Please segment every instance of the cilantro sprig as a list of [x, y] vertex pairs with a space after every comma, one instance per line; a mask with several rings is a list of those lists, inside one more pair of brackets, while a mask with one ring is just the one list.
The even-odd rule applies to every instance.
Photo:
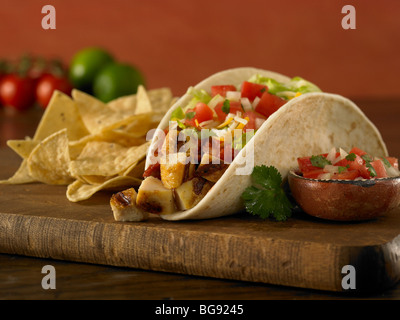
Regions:
[[325, 157], [321, 155], [316, 155], [318, 156], [313, 155], [310, 159], [311, 163], [314, 167], [324, 168], [326, 164], [327, 165], [331, 165], [332, 163]]
[[291, 215], [292, 204], [287, 197], [282, 187], [282, 178], [280, 173], [275, 167], [262, 165], [262, 166], [255, 166], [251, 175], [252, 185], [246, 188], [242, 195], [246, 210], [249, 214], [260, 216], [262, 219], [273, 218], [278, 221], [283, 221], [288, 219]]
[[230, 101], [227, 99], [225, 99], [223, 103], [223, 105], [221, 109], [225, 114], [229, 114], [230, 110]]

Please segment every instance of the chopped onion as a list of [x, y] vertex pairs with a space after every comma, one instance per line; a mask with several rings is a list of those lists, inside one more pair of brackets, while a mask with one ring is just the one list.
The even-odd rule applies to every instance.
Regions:
[[331, 179], [332, 175], [331, 173], [323, 173], [325, 174], [320, 174], [318, 177], [318, 179], [324, 180], [328, 180]]
[[247, 120], [237, 116], [233, 118], [235, 119], [234, 120], [245, 125], [246, 125], [248, 121]]
[[215, 96], [209, 101], [208, 106], [213, 109], [218, 105], [218, 103], [222, 102], [226, 99], [219, 94]]
[[329, 152], [327, 156], [327, 160], [331, 162], [331, 163], [335, 163], [334, 162], [336, 158], [336, 149], [334, 146]]
[[339, 148], [340, 155], [341, 159], [344, 159], [348, 154], [346, 151], [341, 148]]
[[260, 99], [257, 95], [253, 101], [252, 106], [253, 110], [254, 109], [256, 108], [258, 104], [261, 99]]
[[242, 106], [245, 112], [250, 111], [254, 108], [253, 107], [252, 104], [251, 104], [249, 99], [245, 97], [240, 99], [241, 103]]
[[323, 170], [325, 171], [323, 172], [332, 173], [337, 173], [339, 172], [339, 168], [338, 166], [330, 165], [325, 165]]
[[384, 167], [386, 168], [386, 172], [389, 178], [390, 177], [396, 177], [400, 175], [400, 174], [399, 170], [392, 166], [388, 167], [390, 168]]
[[230, 100], [235, 100], [239, 101], [241, 98], [241, 92], [237, 91], [227, 91], [226, 94], [226, 98]]
[[199, 124], [200, 127], [204, 128], [208, 125], [216, 122], [212, 119], [210, 120], [204, 121]]

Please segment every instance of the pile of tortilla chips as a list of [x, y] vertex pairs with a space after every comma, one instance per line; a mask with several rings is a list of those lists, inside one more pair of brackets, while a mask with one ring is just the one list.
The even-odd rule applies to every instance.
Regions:
[[23, 140], [8, 140], [7, 145], [23, 158], [22, 163], [14, 175], [7, 180], [0, 181], [3, 184], [21, 184], [35, 182], [39, 182], [51, 185], [68, 185], [66, 195], [70, 201], [75, 202], [86, 200], [100, 190], [120, 190], [126, 187], [139, 186], [142, 180], [146, 154], [150, 142], [146, 140], [146, 135], [149, 130], [157, 127], [159, 122], [175, 100], [169, 88], [146, 90], [143, 86], [139, 86], [136, 94], [119, 98], [106, 104], [90, 95], [75, 89], [72, 92], [72, 98], [58, 91], [55, 91], [32, 138], [28, 137]]

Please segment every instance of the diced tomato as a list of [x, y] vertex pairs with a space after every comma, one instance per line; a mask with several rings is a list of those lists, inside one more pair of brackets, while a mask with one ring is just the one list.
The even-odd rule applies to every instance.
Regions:
[[305, 172], [303, 172], [303, 177], [307, 178], [316, 179], [320, 176], [320, 175], [325, 173], [323, 169], [321, 168], [317, 168], [317, 169]]
[[262, 98], [261, 97], [264, 92], [268, 92], [268, 87], [264, 85], [253, 83], [246, 81], [244, 81], [242, 85], [241, 92], [241, 97], [245, 97], [249, 99], [251, 103], [256, 97]]
[[376, 173], [375, 179], [376, 178], [383, 178], [387, 177], [387, 175], [386, 170], [382, 161], [378, 159], [379, 160], [377, 160], [370, 162], [371, 165], [374, 169]]
[[216, 85], [211, 87], [211, 96], [213, 97], [219, 94], [220, 95], [224, 97], [226, 97], [226, 92], [231, 91], [237, 91], [236, 87], [233, 85]]
[[361, 157], [362, 156], [367, 154], [368, 153], [356, 147], [354, 147], [350, 150], [349, 154], [352, 153], [353, 153]]
[[148, 178], [146, 177], [152, 176], [158, 178], [160, 178], [160, 163], [157, 162], [157, 163], [151, 165], [145, 170], [143, 174], [143, 178]]
[[[246, 117], [249, 119], [243, 130], [258, 130], [260, 126], [261, 123], [266, 120], [266, 117], [254, 111], [248, 111], [244, 113], [243, 118], [247, 118]], [[259, 119], [261, 120], [256, 120]]]
[[386, 158], [391, 165], [395, 168], [398, 169], [399, 167], [398, 159], [394, 157], [386, 157]]
[[264, 92], [261, 97], [261, 98], [256, 107], [255, 110], [261, 114], [268, 118], [271, 114], [278, 110], [278, 109], [287, 102], [283, 99], [275, 95], [271, 94], [267, 92]]
[[347, 180], [353, 180], [359, 176], [359, 171], [357, 170], [348, 170], [350, 171], [345, 171], [341, 173], [335, 173], [332, 177], [332, 179]]
[[322, 170], [322, 168], [316, 167], [312, 165], [311, 160], [311, 156], [306, 156], [308, 157], [301, 157], [297, 159], [300, 171], [304, 174], [303, 175], [308, 173], [309, 172], [317, 170]]
[[194, 109], [191, 109], [187, 111], [187, 113], [191, 112], [195, 112], [195, 115], [190, 119], [186, 119], [185, 122], [188, 126], [189, 125], [197, 128], [196, 119], [198, 123], [199, 124], [205, 121], [212, 120], [214, 114], [211, 108], [206, 104], [202, 102], [198, 102], [195, 107]]
[[355, 160], [353, 161], [345, 159], [343, 159], [334, 164], [336, 165], [334, 166], [341, 166], [346, 167], [348, 166], [349, 171], [353, 170], [357, 170], [358, 171], [360, 176], [366, 179], [370, 179], [370, 174], [367, 167], [365, 166], [365, 162], [358, 154], [354, 153], [356, 156]]
[[[223, 102], [219, 102], [216, 107], [215, 105], [214, 111], [216, 112], [219, 121], [224, 121], [227, 115], [222, 109], [223, 105]], [[235, 113], [239, 111], [239, 112], [243, 113], [244, 110], [243, 109], [241, 106], [240, 102], [236, 101], [230, 101], [230, 108], [229, 113], [237, 114]]]

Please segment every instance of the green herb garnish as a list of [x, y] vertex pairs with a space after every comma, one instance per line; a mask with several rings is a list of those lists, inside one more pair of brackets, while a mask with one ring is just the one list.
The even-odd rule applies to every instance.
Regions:
[[319, 156], [311, 156], [311, 164], [315, 167], [323, 168], [327, 165], [331, 165], [332, 163], [325, 157], [321, 155], [317, 155]]
[[230, 110], [230, 101], [227, 99], [225, 99], [223, 103], [223, 105], [221, 109], [225, 114], [229, 114]]
[[382, 161], [387, 168], [390, 168], [392, 166], [389, 161], [385, 158], [381, 158]]
[[367, 167], [371, 177], [373, 177], [377, 176], [376, 170], [374, 168], [371, 164], [371, 160], [372, 161], [374, 160], [367, 154], [363, 155], [361, 157], [365, 162], [366, 167]]
[[367, 167], [371, 177], [373, 177], [377, 176], [377, 174], [374, 168], [369, 161], [367, 162], [366, 163], [366, 167]]
[[349, 167], [348, 165], [346, 166], [338, 166], [338, 173], [342, 173], [346, 171]]
[[278, 221], [283, 221], [288, 219], [291, 215], [292, 204], [287, 197], [282, 187], [282, 178], [280, 173], [275, 167], [262, 165], [254, 167], [251, 177], [252, 181], [252, 186], [246, 188], [242, 195], [246, 210], [250, 214], [259, 216], [264, 219], [271, 217]]
[[185, 117], [187, 117], [185, 118], [189, 120], [192, 119], [195, 115], [197, 113], [194, 112], [189, 112], [187, 113], [186, 113]]
[[344, 158], [349, 161], [354, 161], [356, 159], [356, 155], [355, 153], [351, 153], [349, 154]]

